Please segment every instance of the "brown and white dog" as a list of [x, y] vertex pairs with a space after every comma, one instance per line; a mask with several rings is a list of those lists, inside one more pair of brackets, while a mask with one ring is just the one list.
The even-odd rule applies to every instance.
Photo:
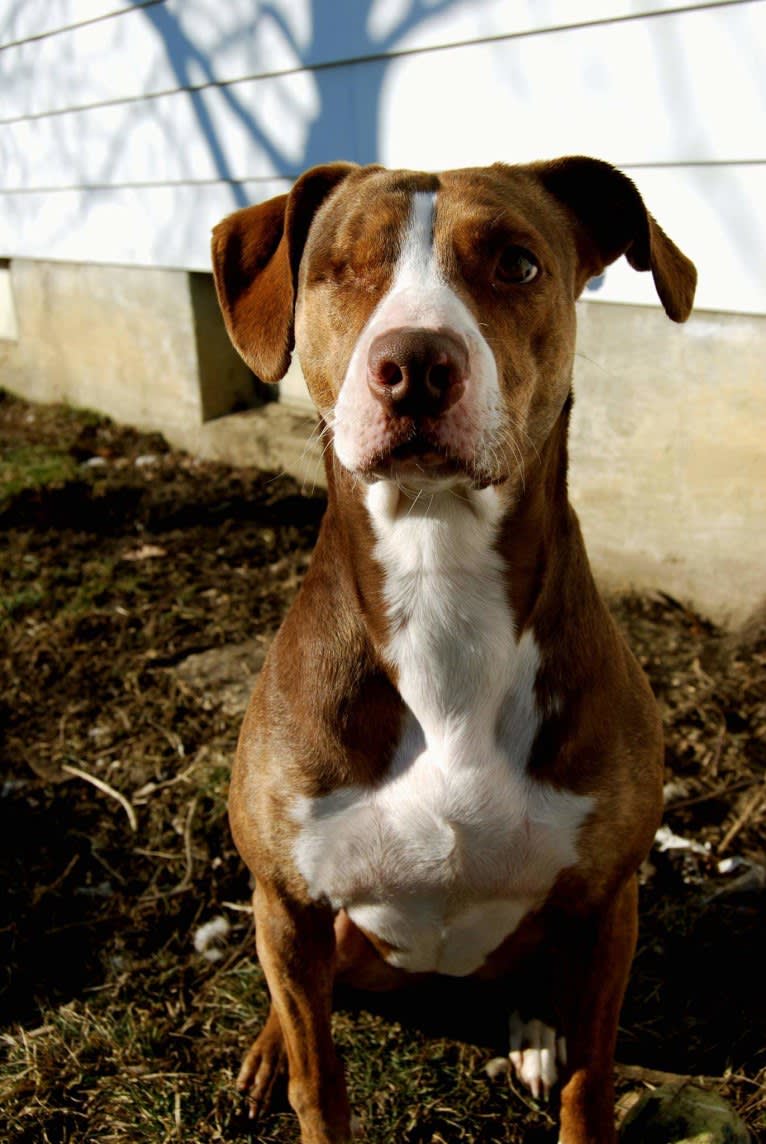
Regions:
[[304, 1144], [337, 1144], [351, 1139], [350, 1110], [329, 1027], [334, 980], [387, 989], [434, 974], [515, 978], [526, 1004], [509, 1016], [510, 1064], [536, 1095], [560, 1085], [560, 1140], [565, 1144], [607, 1144], [614, 1139], [612, 1067], [617, 1021], [636, 937], [636, 870], [649, 849], [661, 812], [662, 735], [651, 689], [597, 593], [566, 487], [576, 299], [588, 279], [623, 254], [636, 270], [651, 270], [662, 305], [675, 322], [688, 318], [695, 290], [695, 268], [652, 220], [631, 180], [603, 162], [580, 158], [430, 174], [338, 163], [309, 170], [288, 194], [231, 215], [214, 230], [213, 255], [219, 300], [232, 342], [259, 378], [282, 378], [295, 345], [327, 439], [328, 506], [309, 573], [266, 659], [245, 719], [231, 784], [230, 813], [235, 842], [253, 874], [257, 948], [273, 1001], [267, 1024], [245, 1058], [239, 1082], [257, 1113], [285, 1060]]

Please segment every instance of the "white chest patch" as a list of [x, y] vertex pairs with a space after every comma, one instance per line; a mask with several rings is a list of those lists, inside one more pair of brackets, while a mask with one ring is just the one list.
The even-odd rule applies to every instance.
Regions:
[[534, 691], [540, 655], [531, 630], [517, 640], [501, 562], [493, 546], [500, 508], [495, 490], [425, 493], [413, 503], [402, 499], [396, 487], [382, 480], [369, 488], [368, 506], [377, 538], [376, 555], [385, 571], [385, 594], [392, 634], [388, 649], [407, 711], [401, 739], [385, 779], [376, 787], [349, 787], [316, 799], [298, 799], [293, 810], [300, 827], [294, 856], [314, 898], [327, 897], [336, 909], [344, 907], [357, 924], [393, 947], [388, 961], [407, 970], [462, 975], [474, 972], [532, 908], [541, 905], [560, 871], [576, 862], [577, 833], [594, 802], [532, 779], [526, 766], [540, 722]]

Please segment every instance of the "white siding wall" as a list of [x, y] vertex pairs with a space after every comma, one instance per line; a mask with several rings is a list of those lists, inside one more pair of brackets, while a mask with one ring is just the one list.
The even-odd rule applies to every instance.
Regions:
[[[766, 0], [686, 3], [672, 0], [243, 0], [0, 0], [0, 256], [207, 269], [209, 228], [229, 209], [279, 193], [306, 165], [338, 157], [431, 169], [501, 160], [514, 161], [583, 152], [610, 160], [630, 172], [664, 227], [695, 260], [700, 268], [699, 305], [714, 310], [766, 314]], [[650, 283], [623, 265], [610, 270], [597, 299], [652, 303]]]

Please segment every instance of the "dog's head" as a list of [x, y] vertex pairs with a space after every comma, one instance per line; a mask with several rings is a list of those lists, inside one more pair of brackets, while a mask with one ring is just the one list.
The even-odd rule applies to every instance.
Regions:
[[636, 270], [650, 270], [665, 311], [674, 321], [684, 321], [692, 310], [696, 270], [649, 215], [635, 186], [625, 175], [601, 161], [578, 157], [528, 165], [459, 170], [436, 175], [339, 163], [308, 170], [288, 194], [228, 216], [213, 231], [213, 259], [218, 296], [231, 340], [259, 378], [275, 382], [284, 375], [296, 344], [310, 391], [332, 433], [336, 457], [348, 470], [364, 478], [391, 476], [413, 482], [466, 481], [476, 487], [507, 481], [540, 452], [570, 392], [575, 333], [575, 302], [587, 280], [623, 254]]

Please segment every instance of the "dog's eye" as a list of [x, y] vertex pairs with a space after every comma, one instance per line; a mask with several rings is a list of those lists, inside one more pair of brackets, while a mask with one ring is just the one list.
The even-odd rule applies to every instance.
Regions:
[[527, 250], [521, 247], [513, 245], [506, 248], [500, 256], [496, 265], [495, 274], [496, 278], [503, 282], [515, 284], [526, 284], [532, 281], [539, 273], [539, 266], [534, 256]]

